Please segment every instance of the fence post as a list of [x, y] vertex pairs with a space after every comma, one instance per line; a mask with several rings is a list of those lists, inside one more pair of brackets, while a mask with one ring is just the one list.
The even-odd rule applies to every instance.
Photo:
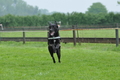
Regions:
[[119, 32], [118, 28], [118, 24], [117, 22], [115, 31], [116, 35], [116, 47], [119, 46]]
[[74, 25], [72, 26], [73, 30], [73, 41], [75, 47], [76, 45], [76, 37], [75, 26]]
[[77, 40], [79, 45], [81, 45], [79, 34], [78, 30], [79, 32], [78, 27], [76, 24], [77, 34]]
[[25, 44], [25, 32], [23, 27], [23, 44]]

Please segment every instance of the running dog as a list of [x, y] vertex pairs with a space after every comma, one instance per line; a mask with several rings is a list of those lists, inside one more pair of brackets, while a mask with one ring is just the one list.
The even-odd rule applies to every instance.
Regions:
[[61, 61], [60, 60], [61, 56], [61, 52], [60, 48], [61, 50], [60, 42], [59, 31], [59, 27], [57, 22], [54, 23], [56, 24], [49, 23], [48, 34], [48, 49], [51, 56], [53, 60], [53, 63], [56, 63], [54, 56], [54, 52], [55, 54], [56, 52], [58, 59], [59, 64]]

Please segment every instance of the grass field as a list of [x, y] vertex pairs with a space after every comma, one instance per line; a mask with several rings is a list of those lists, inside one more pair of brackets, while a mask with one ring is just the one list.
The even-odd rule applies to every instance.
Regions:
[[[80, 30], [78, 31], [79, 37], [90, 37], [95, 38], [93, 37], [97, 38], [95, 37], [104, 38], [115, 38], [115, 29], [97, 29], [99, 30], [95, 29], [97, 30]], [[26, 37], [47, 37], [47, 31], [26, 31], [25, 34], [26, 32]], [[0, 37], [22, 37], [23, 36], [23, 32], [21, 31], [22, 32], [18, 31], [20, 32], [15, 31], [17, 32], [0, 32]], [[63, 37], [73, 37], [73, 31], [72, 30], [70, 31], [60, 31], [60, 36]], [[77, 32], [76, 30], [76, 34], [77, 36]]]
[[[62, 56], [61, 61], [63, 62], [54, 64], [51, 58], [47, 49], [47, 43], [43, 42], [27, 42], [27, 43], [23, 45], [22, 42], [0, 42], [0, 80], [120, 80], [120, 47], [115, 47], [115, 44], [96, 44], [86, 43], [82, 43], [82, 45], [78, 45], [74, 47], [72, 43], [62, 44], [64, 43], [61, 44], [62, 48], [61, 50]], [[56, 60], [57, 58], [55, 54]]]

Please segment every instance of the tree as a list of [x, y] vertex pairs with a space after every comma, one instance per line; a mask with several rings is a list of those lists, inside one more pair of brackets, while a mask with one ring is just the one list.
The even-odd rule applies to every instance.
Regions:
[[101, 4], [103, 3], [98, 2], [97, 3], [93, 3], [92, 6], [91, 5], [89, 9], [88, 7], [88, 11], [85, 13], [92, 13], [96, 14], [101, 13], [107, 13], [107, 10], [105, 6], [103, 5]]
[[117, 1], [118, 4], [120, 4], [120, 1]]
[[45, 14], [50, 14], [48, 10], [46, 9], [40, 9], [36, 6], [34, 7], [30, 5], [28, 5], [25, 1], [21, 0], [0, 0], [0, 16], [7, 15], [7, 14], [18, 15], [26, 16], [27, 15], [32, 15]]

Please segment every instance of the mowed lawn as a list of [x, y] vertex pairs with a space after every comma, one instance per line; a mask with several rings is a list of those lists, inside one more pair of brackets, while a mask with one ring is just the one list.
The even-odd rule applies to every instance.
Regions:
[[[115, 38], [115, 29], [97, 29], [93, 30], [80, 30], [77, 32], [76, 30], [76, 35], [78, 38], [78, 36], [83, 38], [84, 37], [100, 38]], [[25, 31], [25, 36], [28, 37], [47, 37], [47, 31], [37, 30], [39, 31]], [[0, 37], [23, 37], [23, 32], [21, 31], [8, 31], [10, 32], [5, 31], [1, 31], [0, 33]], [[60, 31], [60, 36], [63, 37], [73, 37], [73, 31], [71, 30], [60, 30], [59, 33]], [[119, 34], [120, 36], [120, 33]]]
[[[53, 63], [48, 51], [46, 42], [26, 42], [26, 44], [22, 44], [22, 42], [0, 42], [0, 80], [120, 80], [120, 47], [116, 47], [115, 44], [104, 44], [82, 43], [81, 45], [73, 46], [73, 43], [61, 44], [62, 48], [61, 49], [62, 58], [61, 59], [61, 63]], [[56, 53], [55, 56], [55, 57], [57, 61]]]

